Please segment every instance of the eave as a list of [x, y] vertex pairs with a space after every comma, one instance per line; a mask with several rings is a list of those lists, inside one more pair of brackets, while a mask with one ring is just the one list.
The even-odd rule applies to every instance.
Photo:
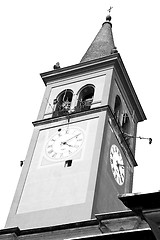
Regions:
[[135, 214], [143, 219], [147, 222], [151, 229], [156, 239], [157, 240], [159, 240], [160, 238], [160, 193], [159, 191], [157, 192], [148, 193], [138, 194], [125, 194], [119, 195], [119, 199], [123, 202], [125, 206], [131, 209]]

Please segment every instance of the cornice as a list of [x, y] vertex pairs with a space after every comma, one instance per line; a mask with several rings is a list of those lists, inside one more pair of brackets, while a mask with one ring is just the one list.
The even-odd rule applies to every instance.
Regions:
[[[127, 159], [130, 159], [131, 163], [132, 161], [133, 166], [137, 166], [137, 163], [131, 150], [127, 143], [124, 135], [119, 125], [118, 125], [116, 120], [109, 105], [104, 105], [106, 106], [103, 106], [88, 110], [81, 112], [74, 112], [65, 116], [52, 118], [44, 119], [38, 121], [34, 121], [33, 124], [35, 127], [39, 126], [43, 126], [47, 124], [53, 124], [51, 123], [62, 121], [68, 119], [68, 120], [84, 116], [88, 116], [94, 113], [102, 112], [103, 111], [107, 111], [109, 122], [119, 143], [122, 148], [123, 151], [126, 156]], [[69, 125], [69, 122], [68, 123]]]
[[[109, 240], [118, 239], [116, 240], [125, 239], [135, 239], [135, 237], [138, 239], [149, 239], [145, 236], [153, 236], [153, 235], [146, 222], [139, 217], [133, 212], [129, 210], [124, 211], [109, 213], [96, 214], [96, 218], [85, 221], [78, 222], [59, 225], [54, 226], [50, 226], [38, 228], [33, 228], [24, 230], [17, 227], [13, 228], [4, 229], [0, 230], [0, 238], [3, 239], [50, 239], [48, 238], [57, 239], [65, 239], [69, 237], [71, 239], [92, 239], [90, 240], [99, 239], [111, 239]], [[155, 238], [149, 237], [150, 240]]]
[[48, 83], [53, 82], [56, 80], [69, 77], [76, 75], [81, 75], [87, 72], [94, 71], [100, 69], [107, 68], [105, 67], [113, 66], [116, 60], [120, 55], [117, 53], [113, 54], [110, 54], [112, 55], [105, 57], [81, 63], [66, 67], [42, 73], [40, 75], [45, 85], [50, 84]]

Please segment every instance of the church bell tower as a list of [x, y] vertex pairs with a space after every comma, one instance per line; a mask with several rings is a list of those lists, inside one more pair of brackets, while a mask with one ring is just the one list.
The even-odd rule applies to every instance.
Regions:
[[109, 15], [79, 64], [61, 68], [57, 64], [54, 70], [40, 74], [46, 87], [37, 120], [33, 122], [34, 128], [33, 134], [13, 201], [6, 224], [6, 228], [15, 227], [22, 229], [37, 228], [41, 227], [58, 225], [87, 220], [94, 218], [95, 214], [125, 210], [125, 208], [117, 196], [120, 193], [128, 193], [132, 191], [133, 174], [134, 168], [137, 164], [135, 160], [135, 140], [137, 127], [137, 123], [146, 119], [145, 115], [133, 87], [121, 58], [114, 44], [112, 33], [111, 17]]

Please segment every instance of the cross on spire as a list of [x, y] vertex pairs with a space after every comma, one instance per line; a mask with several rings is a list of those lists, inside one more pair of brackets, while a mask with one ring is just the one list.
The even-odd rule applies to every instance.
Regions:
[[113, 7], [109, 6], [111, 7], [107, 10], [109, 13], [109, 15]]

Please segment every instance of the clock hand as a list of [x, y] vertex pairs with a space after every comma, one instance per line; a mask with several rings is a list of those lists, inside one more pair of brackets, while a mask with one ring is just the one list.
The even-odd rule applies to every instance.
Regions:
[[117, 162], [117, 166], [119, 167], [120, 166], [124, 168], [124, 164], [121, 164]]
[[80, 135], [81, 133], [78, 134], [70, 138], [63, 142], [62, 143], [62, 144], [66, 144], [67, 142]]
[[[122, 165], [117, 162], [119, 161], [115, 162], [117, 163], [117, 166], [120, 177], [121, 181], [123, 182], [123, 180], [119, 166]], [[124, 165], [123, 164], [123, 166], [124, 166]]]
[[65, 145], [66, 145], [70, 147], [74, 147], [66, 142], [63, 142], [60, 144]]

